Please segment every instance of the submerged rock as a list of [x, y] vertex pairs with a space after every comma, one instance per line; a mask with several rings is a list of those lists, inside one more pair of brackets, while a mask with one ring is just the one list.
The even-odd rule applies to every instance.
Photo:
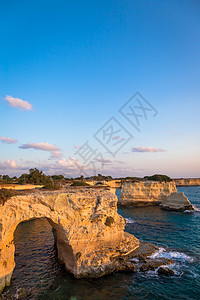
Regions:
[[144, 272], [152, 270], [156, 270], [159, 266], [166, 265], [168, 265], [174, 262], [172, 259], [164, 258], [153, 259], [149, 258], [150, 259], [145, 260], [143, 264], [142, 265], [141, 264], [140, 271]]
[[158, 274], [163, 275], [168, 275], [166, 276], [173, 275], [175, 274], [173, 270], [167, 267], [163, 267], [163, 266], [158, 269]]
[[139, 247], [135, 250], [131, 252], [127, 255], [123, 257], [118, 257], [117, 260], [119, 265], [118, 266], [118, 270], [123, 271], [136, 272], [138, 271], [143, 272], [154, 271], [159, 267], [165, 265], [169, 265], [175, 262], [171, 259], [165, 258], [151, 258], [150, 256], [158, 250], [158, 247], [151, 243], [147, 242], [140, 241]]
[[167, 199], [162, 201], [160, 205], [161, 208], [167, 210], [181, 211], [190, 210], [194, 210], [194, 209], [187, 197], [185, 196], [183, 192], [175, 192], [171, 194]]

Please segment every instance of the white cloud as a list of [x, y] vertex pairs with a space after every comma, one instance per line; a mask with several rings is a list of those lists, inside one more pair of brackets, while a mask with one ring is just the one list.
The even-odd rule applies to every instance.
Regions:
[[10, 103], [8, 104], [12, 107], [21, 108], [19, 109], [26, 110], [33, 110], [33, 106], [27, 101], [22, 100], [22, 99], [12, 97], [12, 96], [7, 95], [5, 98], [6, 101]]
[[15, 161], [16, 160], [11, 160], [9, 159], [4, 162], [0, 162], [0, 169], [2, 170], [4, 170], [7, 169], [5, 170], [10, 169], [16, 169], [18, 165], [17, 164]]
[[160, 148], [146, 147], [135, 147], [130, 150], [133, 152], [165, 152], [165, 150]]
[[0, 140], [3, 142], [1, 143], [12, 144], [19, 142], [17, 140], [9, 137], [2, 137], [1, 135]]
[[77, 169], [77, 167], [83, 167], [81, 168], [86, 167], [74, 158], [66, 159], [65, 158], [58, 161], [58, 166], [63, 168], [66, 169]]
[[52, 152], [59, 151], [60, 149], [54, 145], [53, 144], [45, 143], [26, 143], [28, 144], [24, 144], [20, 146], [19, 147], [19, 148], [24, 149], [32, 149], [46, 151]]
[[71, 161], [64, 158], [65, 159], [62, 159], [58, 161], [58, 165], [61, 167], [67, 168], [71, 167], [70, 168], [73, 166]]
[[94, 160], [103, 164], [112, 164], [112, 161], [107, 159], [101, 158], [100, 159], [96, 159]]
[[33, 149], [37, 150], [46, 151], [51, 153], [50, 158], [51, 159], [57, 159], [63, 156], [62, 155], [60, 152], [60, 149], [56, 146], [52, 144], [46, 143], [26, 143], [28, 144], [24, 144], [20, 146], [19, 147], [19, 148], [24, 149]]
[[52, 159], [57, 159], [62, 157], [62, 154], [58, 151], [55, 151], [51, 152], [51, 154], [49, 159], [51, 160]]

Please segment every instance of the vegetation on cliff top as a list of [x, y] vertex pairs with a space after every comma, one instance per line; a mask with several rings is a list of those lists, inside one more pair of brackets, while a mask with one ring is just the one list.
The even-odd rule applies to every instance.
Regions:
[[21, 184], [28, 184], [26, 183], [37, 185], [43, 185], [45, 190], [46, 189], [50, 190], [53, 189], [58, 189], [59, 187], [59, 186], [55, 184], [51, 177], [46, 175], [41, 171], [40, 171], [36, 168], [29, 170], [29, 174], [22, 174], [19, 179], [18, 183]]
[[163, 182], [163, 181], [165, 182], [169, 182], [173, 180], [169, 177], [170, 176], [164, 175], [156, 174], [152, 176], [145, 176], [144, 179], [149, 180]]
[[29, 174], [23, 173], [18, 179], [15, 175], [15, 177], [11, 177], [8, 175], [0, 175], [0, 183], [3, 184], [27, 184], [42, 185], [47, 189], [56, 189], [60, 186], [64, 185], [71, 182], [71, 183], [76, 182], [73, 186], [84, 186], [88, 185], [84, 183], [84, 180], [99, 181], [120, 180], [122, 184], [125, 181], [132, 181], [137, 182], [146, 180], [150, 180], [162, 182], [162, 181], [167, 182], [171, 181], [172, 180], [169, 176], [165, 175], [157, 174], [150, 176], [145, 176], [144, 178], [140, 177], [131, 176], [114, 178], [100, 174], [96, 176], [85, 177], [82, 175], [78, 177], [72, 178], [66, 178], [62, 175], [50, 175], [52, 176], [45, 175], [41, 170], [40, 172], [37, 168], [33, 168], [29, 170]]

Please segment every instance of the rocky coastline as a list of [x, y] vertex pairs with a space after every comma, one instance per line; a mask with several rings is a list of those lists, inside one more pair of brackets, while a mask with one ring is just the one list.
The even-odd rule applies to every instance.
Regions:
[[[25, 221], [38, 218], [46, 218], [49, 222], [53, 229], [58, 252], [58, 256], [60, 260], [65, 266], [67, 270], [73, 274], [76, 278], [89, 277], [100, 277], [115, 271], [135, 271], [143, 265], [148, 263], [143, 259], [150, 255], [158, 249], [153, 245], [142, 243], [134, 236], [124, 231], [126, 220], [117, 213], [117, 196], [107, 188], [102, 189], [84, 188], [78, 189], [70, 189], [59, 191], [48, 192], [36, 190], [30, 194], [15, 196], [7, 200], [4, 204], [0, 206], [0, 292], [10, 283], [15, 264], [14, 257], [15, 247], [13, 241], [14, 231], [19, 223]], [[137, 263], [133, 261], [131, 263], [130, 258], [137, 258]], [[164, 263], [171, 263], [170, 259]], [[164, 264], [160, 260], [159, 264]]]
[[177, 187], [195, 186], [200, 186], [200, 178], [182, 178], [180, 179], [173, 179], [176, 184]]

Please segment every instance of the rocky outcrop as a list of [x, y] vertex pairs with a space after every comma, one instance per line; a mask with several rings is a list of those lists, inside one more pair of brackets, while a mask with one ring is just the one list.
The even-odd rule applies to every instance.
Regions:
[[[15, 247], [13, 242], [13, 238], [16, 227], [21, 222], [37, 218], [46, 218], [52, 226], [57, 246], [59, 259], [65, 264], [66, 269], [78, 278], [85, 277], [98, 277], [116, 270], [120, 269], [120, 259], [125, 259], [134, 250], [138, 248], [139, 244], [139, 240], [132, 235], [124, 232], [125, 224], [125, 220], [117, 212], [117, 197], [108, 189], [79, 188], [81, 189], [71, 189], [60, 191], [46, 192], [37, 190], [31, 194], [25, 195], [15, 196], [7, 200], [4, 205], [0, 206], [0, 291], [10, 283], [13, 270], [15, 266], [14, 257]], [[127, 268], [125, 263], [124, 268]]]
[[96, 186], [100, 185], [107, 186], [114, 188], [121, 188], [122, 185], [121, 180], [95, 180], [97, 181], [93, 180], [89, 180], [85, 182], [91, 186]]
[[159, 266], [158, 273], [158, 274], [166, 276], [171, 276], [175, 274], [175, 272], [171, 269], [165, 266], [161, 266], [160, 268]]
[[0, 189], [5, 188], [3, 189], [19, 190], [28, 190], [41, 188], [44, 186], [42, 185], [25, 184], [23, 185], [17, 184], [1, 184], [0, 187]]
[[114, 188], [121, 188], [122, 187], [122, 183], [121, 180], [109, 180], [108, 182], [107, 180], [107, 185]]
[[140, 182], [124, 182], [121, 192], [119, 200], [119, 205], [130, 206], [154, 205], [158, 205], [172, 193], [177, 191], [175, 183], [171, 181], [172, 182], [166, 182], [146, 181], [142, 181]]
[[187, 178], [183, 179], [174, 179], [174, 182], [177, 184], [175, 185], [179, 187], [184, 186], [199, 186], [200, 184], [200, 178]]
[[162, 201], [160, 205], [162, 209], [178, 211], [192, 210], [194, 209], [191, 204], [187, 197], [185, 196], [183, 192], [174, 192], [166, 199]]

